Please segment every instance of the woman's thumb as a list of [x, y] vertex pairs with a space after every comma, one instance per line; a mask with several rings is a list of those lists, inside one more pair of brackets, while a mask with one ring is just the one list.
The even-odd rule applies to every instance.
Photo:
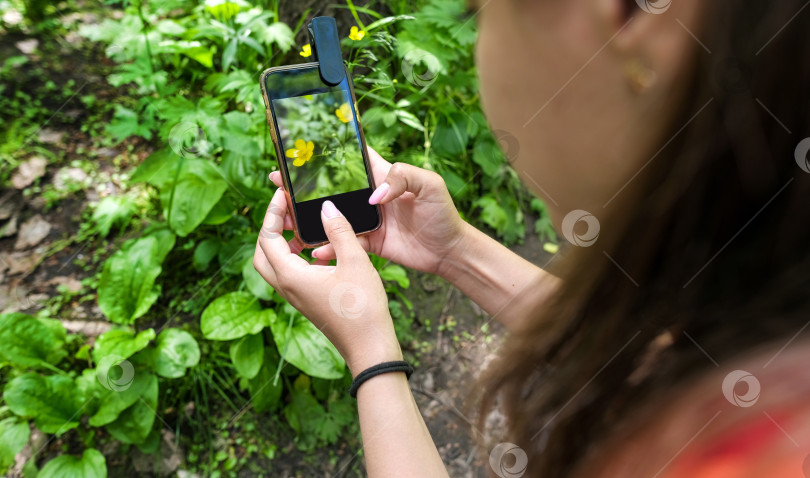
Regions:
[[326, 234], [335, 251], [338, 264], [343, 260], [351, 262], [361, 259], [368, 260], [366, 253], [360, 244], [350, 223], [340, 212], [331, 201], [327, 200], [322, 204], [321, 217]]

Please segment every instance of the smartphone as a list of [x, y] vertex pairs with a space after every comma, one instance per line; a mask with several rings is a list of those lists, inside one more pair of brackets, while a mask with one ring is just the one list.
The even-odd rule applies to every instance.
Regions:
[[267, 120], [295, 229], [295, 235], [304, 245], [314, 247], [328, 242], [321, 220], [321, 205], [326, 200], [331, 200], [351, 224], [356, 234], [367, 234], [379, 228], [381, 223], [381, 212], [378, 206], [369, 204], [368, 200], [375, 187], [363, 133], [359, 123], [352, 82], [349, 73], [337, 86], [328, 86], [321, 79], [317, 62], [269, 68], [262, 73], [260, 82], [266, 108]]

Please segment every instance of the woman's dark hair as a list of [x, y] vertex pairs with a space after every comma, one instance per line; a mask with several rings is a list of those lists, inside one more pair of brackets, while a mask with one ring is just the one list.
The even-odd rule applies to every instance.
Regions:
[[[715, 367], [693, 341], [721, 363], [765, 344], [783, 345], [810, 320], [810, 167], [806, 158], [795, 159], [798, 144], [810, 134], [810, 17], [805, 0], [718, 0], [704, 3], [703, 27], [694, 33], [711, 53], [696, 43], [694, 69], [689, 73], [679, 110], [673, 117], [659, 151], [633, 182], [602, 214], [592, 210], [601, 222], [601, 235], [593, 247], [572, 247], [561, 261], [564, 285], [554, 302], [536, 313], [529, 330], [508, 337], [497, 358], [480, 378], [479, 427], [484, 428], [486, 415], [497, 405], [507, 417], [505, 438], [521, 447], [528, 455], [528, 476], [568, 477], [587, 455], [646, 403]], [[668, 334], [672, 343], [658, 351], [651, 365], [649, 353], [657, 339]]]

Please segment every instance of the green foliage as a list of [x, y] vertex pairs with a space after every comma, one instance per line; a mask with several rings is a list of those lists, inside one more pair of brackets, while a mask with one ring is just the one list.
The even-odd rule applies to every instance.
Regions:
[[146, 313], [159, 296], [160, 290], [155, 281], [162, 271], [161, 264], [175, 241], [173, 234], [164, 233], [145, 236], [125, 242], [121, 249], [112, 255], [105, 263], [99, 284], [99, 306], [102, 311], [111, 321], [122, 324], [130, 324]]
[[30, 429], [28, 423], [15, 417], [10, 417], [0, 421], [0, 471], [4, 470], [14, 463], [14, 458], [17, 453], [22, 450], [28, 440], [30, 433]]
[[264, 347], [261, 335], [256, 334], [254, 335], [247, 335], [238, 340], [231, 343], [230, 348], [230, 357], [239, 375], [244, 378], [249, 379], [253, 379], [258, 373], [262, 366], [264, 359]]
[[38, 474], [38, 478], [106, 478], [107, 474], [107, 469], [104, 457], [98, 450], [92, 449], [86, 449], [80, 459], [70, 455], [62, 455], [55, 458], [48, 462]]
[[[88, 427], [103, 428], [114, 438], [124, 443], [145, 446], [154, 432], [159, 390], [159, 376], [174, 379], [185, 376], [187, 369], [199, 363], [200, 349], [192, 334], [178, 329], [166, 328], [157, 336], [152, 328], [137, 332], [128, 327], [113, 329], [98, 337], [90, 354], [86, 345], [81, 347], [75, 357], [95, 362], [96, 367], [80, 369], [80, 373], [68, 375], [61, 371], [69, 360], [67, 348], [81, 339], [77, 336], [67, 334], [59, 321], [16, 313], [0, 315], [0, 340], [5, 345], [0, 364], [9, 367], [4, 372], [9, 378], [2, 391], [3, 406], [0, 412], [9, 411], [14, 415], [0, 421], [0, 472], [7, 468], [28, 438], [30, 419], [42, 432], [60, 435], [74, 429]], [[63, 455], [47, 463], [38, 476], [106, 476], [106, 466], [103, 456], [95, 450], [87, 449], [81, 458]], [[42, 371], [27, 371], [31, 367]]]
[[43, 376], [33, 371], [19, 376], [9, 382], [4, 389], [4, 399], [10, 410], [17, 415], [24, 418], [33, 418], [36, 426], [45, 433], [53, 433], [59, 435], [78, 426], [79, 413], [83, 404], [83, 400], [73, 379], [62, 375]]
[[65, 342], [66, 334], [64, 327], [57, 321], [49, 319], [39, 319], [20, 313], [0, 314], [0, 342], [3, 346], [0, 350], [0, 359], [21, 367], [43, 367], [52, 369], [65, 357], [66, 353], [63, 348]]
[[[97, 285], [99, 309], [117, 327], [91, 342], [67, 332], [57, 320], [20, 314], [0, 315], [0, 357], [2, 396], [0, 431], [0, 474], [27, 440], [30, 421], [44, 433], [63, 434], [72, 429], [86, 448], [81, 457], [64, 454], [44, 464], [39, 476], [107, 476], [103, 456], [95, 449], [100, 432], [150, 453], [158, 451], [160, 422], [155, 415], [170, 400], [175, 407], [192, 401], [201, 413], [192, 426], [208, 434], [209, 394], [239, 413], [241, 397], [258, 413], [276, 413], [297, 433], [297, 445], [305, 450], [336, 441], [357, 421], [354, 405], [345, 392], [351, 378], [341, 357], [320, 331], [279, 296], [254, 269], [251, 259], [272, 188], [266, 173], [276, 168], [257, 80], [263, 68], [302, 61], [295, 42], [309, 11], [294, 25], [281, 22], [276, 8], [266, 9], [243, 0], [123, 2], [121, 15], [81, 27], [80, 35], [101, 44], [115, 68], [106, 80], [122, 94], [106, 106], [107, 122], [91, 131], [104, 146], [126, 142], [131, 153], [133, 136], [157, 148], [124, 180], [125, 194], [105, 197], [88, 212], [83, 237], [112, 235], [109, 243], [120, 244], [87, 287]], [[390, 18], [346, 3], [365, 35], [362, 40], [343, 39], [344, 55], [355, 82], [359, 110], [369, 145], [390, 159], [410, 163], [442, 174], [462, 215], [474, 224], [488, 226], [509, 243], [524, 237], [523, 212], [530, 208], [539, 216], [534, 229], [543, 236], [554, 237], [544, 206], [524, 191], [480, 110], [472, 57], [475, 23], [461, 19], [463, 0], [421, 0], [410, 7], [406, 2], [390, 3]], [[0, 142], [0, 180], [4, 181], [23, 158], [21, 151], [54, 157], [47, 149], [27, 143], [54, 111], [38, 97], [67, 102], [75, 85], [44, 83], [34, 95], [20, 85], [20, 78], [42, 77], [26, 56], [11, 56], [0, 63], [0, 110], [10, 112]], [[386, 287], [398, 335], [407, 341], [413, 319], [412, 306], [402, 292], [411, 285], [405, 269], [372, 256]], [[301, 111], [292, 134], [309, 141], [324, 133], [317, 125], [336, 116], [335, 104], [321, 111]], [[351, 172], [333, 163], [317, 181], [327, 189], [346, 180], [338, 175]], [[184, 321], [184, 330], [160, 327], [168, 317]], [[357, 11], [372, 12], [375, 22], [361, 24]], [[228, 460], [209, 454], [211, 467]], [[35, 5], [43, 13], [56, 7]]]
[[248, 386], [254, 409], [259, 412], [270, 410], [278, 405], [280, 401], [282, 392], [282, 384], [277, 375], [277, 371], [280, 371], [281, 363], [277, 352], [274, 349], [267, 347], [261, 355], [262, 359], [261, 367], [255, 377], [249, 380]]
[[260, 332], [275, 319], [276, 315], [272, 309], [263, 309], [256, 298], [246, 292], [232, 292], [218, 298], [209, 305], [202, 314], [201, 321], [201, 330], [205, 338], [212, 340], [234, 340], [249, 334], [256, 334]]
[[156, 351], [154, 361], [154, 369], [157, 374], [163, 377], [170, 378], [179, 378], [184, 376], [188, 368], [196, 366], [199, 362], [200, 358], [200, 350], [197, 342], [192, 335], [187, 332], [177, 329], [170, 328], [163, 331], [159, 336], [156, 343]]
[[119, 360], [124, 360], [129, 358], [136, 353], [148, 346], [149, 342], [155, 338], [155, 333], [153, 329], [149, 329], [142, 331], [136, 335], [130, 328], [122, 328], [120, 329], [114, 329], [99, 336], [96, 342], [92, 353], [94, 358], [97, 362], [101, 362], [105, 358], [113, 355]]
[[274, 314], [271, 319], [270, 325], [277, 348], [284, 359], [309, 375], [327, 379], [338, 379], [342, 377], [345, 369], [345, 362], [336, 349], [320, 331], [307, 319], [299, 312], [289, 304], [284, 304], [279, 314]]
[[109, 196], [103, 199], [97, 204], [92, 216], [92, 220], [101, 236], [107, 236], [113, 226], [126, 227], [135, 212], [135, 202], [131, 197], [124, 195], [119, 196]]

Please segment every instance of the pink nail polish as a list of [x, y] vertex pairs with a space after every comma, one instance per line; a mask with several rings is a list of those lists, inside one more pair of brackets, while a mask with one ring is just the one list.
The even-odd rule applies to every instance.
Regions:
[[342, 215], [340, 212], [331, 201], [328, 200], [323, 202], [322, 207], [322, 211], [327, 218], [334, 218]]
[[390, 188], [390, 186], [388, 183], [384, 182], [373, 192], [369, 199], [369, 204], [373, 205], [378, 204], [381, 199], [383, 198]]

